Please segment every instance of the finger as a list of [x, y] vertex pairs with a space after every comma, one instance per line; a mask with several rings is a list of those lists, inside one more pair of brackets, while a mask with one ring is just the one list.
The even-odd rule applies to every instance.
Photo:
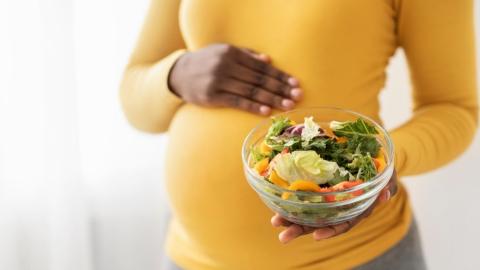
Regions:
[[236, 55], [236, 59], [238, 63], [243, 65], [249, 68], [257, 71], [267, 75], [287, 84], [291, 85], [293, 87], [297, 87], [299, 84], [298, 80], [292, 76], [276, 68], [268, 63], [259, 60], [242, 50], [238, 50]]
[[253, 49], [243, 48], [238, 48], [249, 54], [256, 59], [264, 62], [269, 63], [271, 62], [271, 57], [263, 53], [258, 53], [252, 50]]
[[390, 192], [392, 197], [395, 196], [398, 191], [398, 176], [396, 171], [395, 169], [390, 180]]
[[257, 86], [240, 81], [232, 79], [226, 79], [220, 82], [218, 86], [221, 90], [232, 93], [269, 106], [274, 107], [279, 109], [288, 110], [293, 108], [295, 104], [292, 99], [287, 99], [281, 96], [272, 93], [259, 86]]
[[299, 100], [302, 96], [302, 89], [295, 87], [280, 81], [275, 78], [269, 76], [248, 68], [239, 64], [235, 64], [230, 70], [228, 75], [239, 80], [259, 86], [260, 86], [273, 93], [288, 98], [295, 100]]
[[377, 198], [364, 212], [357, 217], [352, 220], [351, 219], [352, 224], [356, 224], [355, 220], [356, 222], [360, 221], [362, 219], [370, 216], [374, 209], [380, 202], [379, 198]]
[[378, 201], [383, 203], [388, 201], [390, 199], [391, 195], [390, 189], [388, 188], [384, 188], [386, 189], [383, 189], [380, 193], [378, 197]]
[[271, 218], [271, 222], [272, 226], [277, 227], [285, 226], [290, 226], [292, 223], [289, 221], [285, 219], [278, 214], [276, 214]]
[[214, 104], [241, 109], [242, 110], [262, 115], [268, 115], [272, 112], [270, 107], [251, 100], [245, 98], [241, 96], [230, 93], [229, 92], [221, 91], [215, 95]]
[[304, 234], [304, 231], [302, 226], [297, 224], [293, 224], [279, 234], [279, 238], [280, 242], [285, 244], [298, 237]]
[[393, 196], [397, 193], [398, 186], [397, 185], [397, 176], [395, 170], [389, 182], [381, 192], [378, 199], [381, 202], [385, 202], [389, 200]]
[[313, 238], [318, 241], [319, 240], [327, 239], [332, 237], [336, 235], [336, 233], [335, 229], [329, 226], [328, 227], [324, 227], [316, 229], [313, 233]]

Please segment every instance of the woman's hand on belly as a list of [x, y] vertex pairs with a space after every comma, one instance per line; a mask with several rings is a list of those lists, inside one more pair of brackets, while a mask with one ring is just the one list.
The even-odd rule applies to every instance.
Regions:
[[380, 193], [377, 199], [367, 210], [357, 217], [346, 222], [335, 225], [319, 228], [318, 228], [295, 224], [283, 218], [278, 214], [274, 215], [271, 220], [271, 222], [274, 227], [278, 227], [282, 226], [286, 227], [279, 235], [280, 242], [287, 243], [298, 237], [307, 234], [313, 233], [313, 238], [318, 241], [336, 236], [347, 232], [363, 219], [369, 216], [375, 207], [379, 204], [387, 201], [397, 193], [397, 175], [395, 171], [392, 177], [387, 185]]
[[232, 107], [263, 115], [270, 115], [272, 107], [283, 110], [291, 110], [302, 96], [302, 91], [299, 87], [299, 83], [297, 79], [271, 65], [269, 57], [264, 54], [259, 54], [247, 49], [239, 48], [226, 44], [214, 44], [194, 52], [189, 52], [180, 57], [170, 71], [169, 84], [171, 90], [187, 102], [205, 106], [215, 106]]

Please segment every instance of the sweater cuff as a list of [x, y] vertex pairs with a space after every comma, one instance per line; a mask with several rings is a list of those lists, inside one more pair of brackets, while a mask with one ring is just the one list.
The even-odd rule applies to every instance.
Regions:
[[405, 145], [407, 138], [404, 137], [406, 136], [402, 136], [402, 133], [397, 131], [393, 131], [390, 135], [391, 138], [393, 143], [395, 152], [394, 153], [395, 158], [394, 161], [395, 168], [399, 176], [403, 175], [405, 172], [405, 167], [407, 159], [405, 148], [403, 146]]
[[150, 78], [156, 80], [157, 87], [158, 91], [158, 97], [165, 103], [173, 106], [178, 105], [184, 102], [180, 97], [173, 93], [169, 86], [168, 82], [171, 69], [179, 58], [187, 51], [183, 49], [175, 51], [164, 58], [158, 63], [154, 65], [150, 73]]

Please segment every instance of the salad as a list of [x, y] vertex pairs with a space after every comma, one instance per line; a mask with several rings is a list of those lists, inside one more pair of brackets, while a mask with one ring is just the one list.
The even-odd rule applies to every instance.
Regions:
[[[371, 180], [385, 169], [387, 163], [383, 148], [377, 138], [379, 133], [376, 128], [359, 117], [354, 121], [319, 123], [315, 122], [313, 117], [305, 117], [304, 122], [297, 124], [285, 116], [272, 118], [272, 123], [264, 139], [252, 147], [250, 156], [252, 167], [262, 179], [291, 192], [285, 191], [280, 195], [283, 200], [306, 202], [332, 202], [345, 200], [364, 194], [364, 189], [357, 189], [349, 193], [348, 190], [358, 185]], [[293, 191], [308, 191], [317, 193], [322, 196], [295, 195]], [[336, 195], [328, 195], [328, 192], [345, 191]]]

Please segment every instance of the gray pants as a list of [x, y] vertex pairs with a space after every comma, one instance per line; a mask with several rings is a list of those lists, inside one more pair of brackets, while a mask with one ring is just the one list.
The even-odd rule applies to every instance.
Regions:
[[[414, 220], [405, 238], [400, 241], [400, 242], [380, 256], [365, 264], [354, 269], [356, 270], [384, 270], [388, 269], [403, 270], [423, 270], [427, 269], [423, 255], [420, 238], [416, 222]], [[165, 256], [164, 261], [163, 270], [183, 270], [175, 264], [175, 263]]]

